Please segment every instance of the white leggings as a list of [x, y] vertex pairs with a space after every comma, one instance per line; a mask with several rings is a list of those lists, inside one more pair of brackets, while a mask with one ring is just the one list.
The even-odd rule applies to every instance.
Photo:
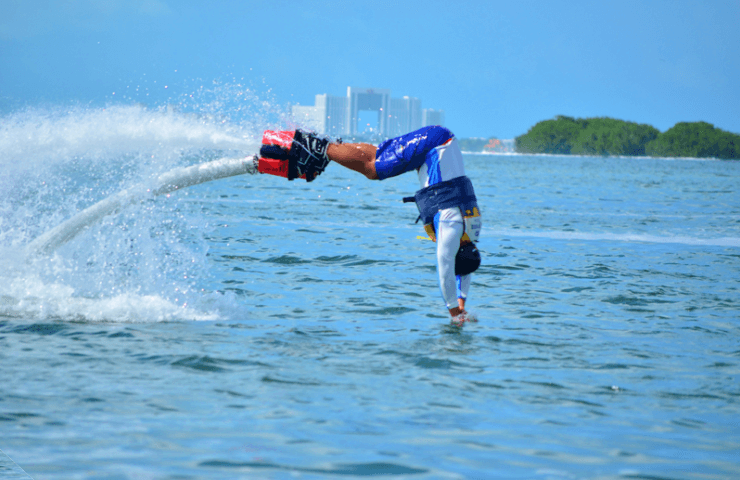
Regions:
[[455, 258], [460, 246], [460, 241], [464, 231], [464, 224], [462, 215], [459, 208], [450, 208], [439, 211], [434, 218], [437, 243], [437, 258], [440, 289], [447, 308], [450, 309], [458, 306], [457, 298], [466, 298], [471, 282], [471, 275], [455, 276]]

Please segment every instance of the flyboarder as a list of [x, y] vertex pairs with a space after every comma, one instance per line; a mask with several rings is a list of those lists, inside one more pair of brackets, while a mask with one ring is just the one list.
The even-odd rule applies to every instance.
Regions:
[[446, 306], [454, 322], [461, 323], [467, 319], [465, 306], [471, 280], [471, 274], [479, 267], [481, 259], [476, 245], [482, 224], [480, 213], [472, 183], [465, 173], [462, 154], [453, 133], [441, 126], [429, 126], [383, 142], [376, 146], [366, 143], [351, 143], [331, 142], [327, 139], [299, 130], [292, 132], [264, 132], [259, 171], [286, 177], [290, 180], [301, 177], [311, 182], [333, 161], [372, 180], [382, 180], [414, 170], [418, 173], [421, 189], [414, 195], [403, 200], [416, 202], [426, 232], [437, 244], [437, 259], [440, 289]]

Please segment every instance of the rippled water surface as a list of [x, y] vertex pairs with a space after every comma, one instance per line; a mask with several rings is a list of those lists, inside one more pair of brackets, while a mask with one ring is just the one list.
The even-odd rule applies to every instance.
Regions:
[[[433, 243], [420, 239], [414, 207], [400, 201], [417, 187], [413, 175], [373, 183], [333, 165], [311, 185], [267, 176], [245, 176], [209, 183], [129, 207], [97, 224], [47, 257], [23, 260], [24, 244], [76, 211], [170, 166], [205, 161], [223, 152], [208, 153], [209, 132], [200, 140], [187, 139], [185, 147], [169, 137], [92, 154], [50, 147], [57, 161], [26, 169], [16, 166], [3, 181], [0, 217], [0, 477], [45, 479], [348, 478], [373, 475], [394, 478], [740, 478], [740, 356], [738, 316], [740, 309], [740, 163], [684, 160], [507, 156], [465, 156], [486, 219], [480, 245], [485, 262], [474, 278], [469, 306], [479, 322], [450, 327], [437, 286]], [[253, 139], [237, 135], [229, 148], [247, 151]], [[8, 126], [5, 138], [23, 140]], [[193, 132], [188, 123], [171, 128]]]

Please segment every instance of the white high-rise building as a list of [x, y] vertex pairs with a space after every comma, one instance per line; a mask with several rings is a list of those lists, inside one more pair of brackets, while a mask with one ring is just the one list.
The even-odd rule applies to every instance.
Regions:
[[422, 118], [421, 99], [405, 96], [403, 98], [397, 99], [391, 99], [391, 106], [388, 118], [387, 136], [392, 137], [401, 135], [417, 129], [422, 126]]
[[348, 130], [347, 117], [347, 105], [348, 101], [347, 97], [341, 97], [324, 94], [317, 94], [315, 97], [315, 104], [312, 106], [306, 106], [294, 105], [292, 108], [293, 120], [298, 124], [305, 128], [315, 131], [320, 134], [333, 136], [346, 135]]
[[424, 109], [422, 113], [422, 126], [437, 125], [444, 126], [445, 120], [444, 110]]
[[358, 123], [361, 118], [360, 112], [377, 112], [377, 127], [370, 129], [381, 136], [387, 136], [388, 114], [390, 110], [390, 90], [386, 89], [372, 89], [352, 87], [348, 87], [347, 90], [348, 103], [349, 135], [355, 135], [362, 132], [358, 128]]
[[324, 116], [324, 130], [320, 133], [333, 136], [346, 135], [347, 129], [347, 107], [348, 101], [347, 97], [341, 97], [324, 94], [322, 95], [316, 95], [315, 103], [317, 107], [323, 108]]
[[[304, 106], [296, 105], [292, 107], [293, 119], [299, 125], [324, 135], [337, 136], [350, 136], [370, 132], [374, 135], [385, 138], [401, 135], [424, 126], [444, 123], [444, 112], [440, 110], [422, 109], [420, 99], [412, 97], [391, 98], [389, 89], [374, 89], [347, 87], [347, 97], [342, 97], [325, 94], [316, 95], [314, 106]], [[361, 127], [357, 125], [362, 121], [368, 124]]]

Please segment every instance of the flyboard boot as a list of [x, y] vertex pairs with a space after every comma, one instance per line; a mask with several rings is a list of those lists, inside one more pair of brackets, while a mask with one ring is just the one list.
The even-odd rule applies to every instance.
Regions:
[[258, 172], [284, 177], [291, 181], [298, 177], [310, 182], [323, 172], [330, 161], [326, 153], [329, 143], [329, 139], [316, 136], [315, 134], [299, 130], [292, 131], [276, 131], [268, 130], [264, 131], [258, 166]]

